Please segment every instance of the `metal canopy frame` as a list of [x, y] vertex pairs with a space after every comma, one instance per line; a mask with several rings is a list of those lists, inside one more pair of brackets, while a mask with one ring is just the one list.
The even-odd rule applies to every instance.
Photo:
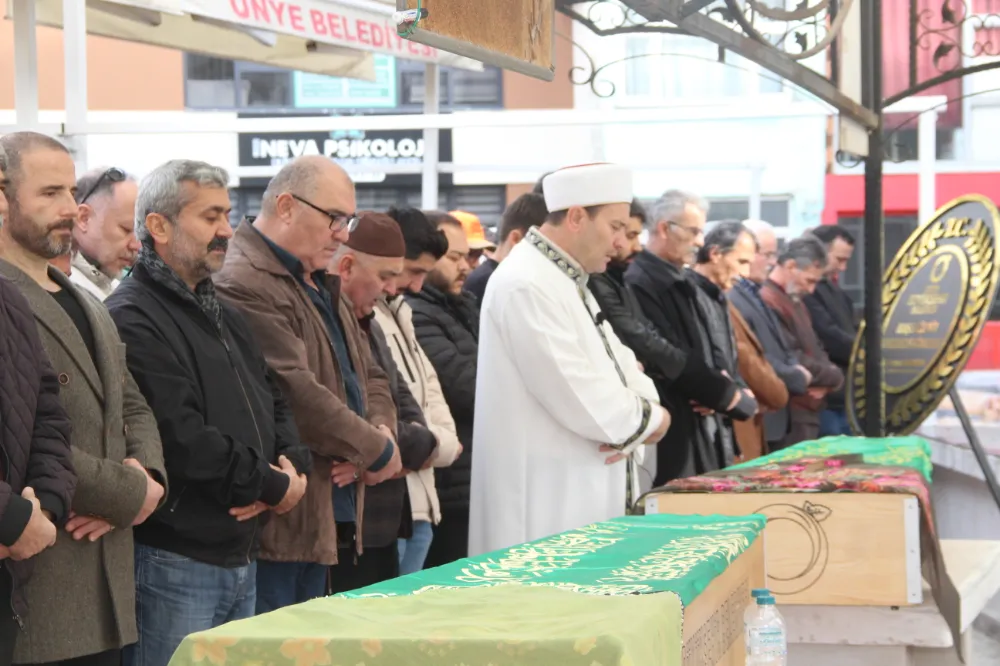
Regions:
[[[908, 0], [908, 73], [906, 89], [883, 96], [882, 0], [689, 0], [556, 0], [557, 10], [582, 24], [599, 36], [644, 33], [681, 33], [705, 38], [718, 46], [720, 62], [727, 50], [742, 56], [827, 103], [843, 117], [851, 119], [868, 133], [868, 153], [865, 159], [864, 271], [866, 334], [866, 386], [882, 386], [881, 331], [882, 327], [881, 282], [884, 260], [883, 197], [882, 171], [885, 154], [883, 137], [884, 109], [896, 102], [973, 73], [1000, 68], [1000, 61], [972, 64], [966, 62], [973, 57], [1000, 55], [1000, 43], [994, 44], [988, 34], [980, 40], [978, 30], [1000, 27], [1000, 14], [973, 14], [971, 0]], [[861, 28], [861, 103], [840, 90], [837, 52], [847, 12], [857, 2]], [[885, 434], [884, 397], [881, 391], [870, 391], [864, 428], [866, 436], [879, 437]], [[827, 77], [801, 63], [802, 59], [826, 52]], [[575, 84], [595, 82], [578, 80], [578, 68], [572, 68], [569, 75]], [[591, 68], [594, 73], [630, 57]]]

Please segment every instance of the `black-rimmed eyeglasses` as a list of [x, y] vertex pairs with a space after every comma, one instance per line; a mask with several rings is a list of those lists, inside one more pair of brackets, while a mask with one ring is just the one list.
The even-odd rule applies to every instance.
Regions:
[[346, 228], [349, 233], [353, 233], [356, 229], [360, 220], [356, 214], [350, 214], [339, 211], [328, 211], [318, 206], [298, 195], [290, 193], [291, 196], [298, 201], [312, 208], [318, 212], [326, 216], [331, 220], [330, 225], [331, 231], [339, 231]]
[[116, 167], [111, 167], [102, 173], [91, 187], [90, 187], [79, 201], [79, 205], [85, 203], [89, 197], [93, 195], [103, 183], [106, 180], [112, 183], [122, 182], [126, 179], [126, 175], [124, 171]]

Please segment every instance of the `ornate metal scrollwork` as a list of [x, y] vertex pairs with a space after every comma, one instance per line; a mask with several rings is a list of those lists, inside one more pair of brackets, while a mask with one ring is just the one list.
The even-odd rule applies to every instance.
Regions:
[[[912, 58], [916, 58], [916, 50], [932, 51], [932, 65], [938, 72], [948, 72], [960, 68], [964, 57], [972, 58], [1000, 55], [1000, 39], [994, 40], [992, 28], [1000, 27], [1000, 13], [973, 13], [967, 0], [943, 0], [938, 10], [927, 8], [919, 11], [914, 7], [914, 14], [911, 18], [914, 24], [914, 41]], [[974, 37], [971, 44], [965, 44], [963, 35], [967, 27], [971, 27]], [[919, 83], [911, 80], [911, 85]]]
[[771, 46], [794, 60], [803, 60], [819, 54], [831, 46], [841, 30], [845, 19], [855, 0], [843, 0], [837, 12], [831, 0], [801, 0], [791, 9], [768, 4], [768, 0], [718, 0], [707, 6], [707, 15], [737, 29], [760, 43]]

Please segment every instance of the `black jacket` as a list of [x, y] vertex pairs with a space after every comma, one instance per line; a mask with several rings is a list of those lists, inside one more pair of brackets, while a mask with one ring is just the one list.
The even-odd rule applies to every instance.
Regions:
[[[42, 508], [52, 512], [56, 525], [61, 527], [69, 514], [77, 481], [73, 467], [70, 445], [71, 423], [59, 399], [59, 382], [42, 345], [31, 306], [10, 281], [0, 277], [0, 545], [9, 547], [19, 540], [31, 516], [32, 504], [20, 495], [26, 485], [33, 488]], [[14, 611], [19, 617], [27, 611], [22, 589], [33, 569], [33, 559], [19, 561], [9, 560], [0, 561], [0, 566], [6, 566], [13, 579], [13, 592], [10, 600], [0, 598], [0, 613]], [[45, 614], [46, 609], [41, 608], [34, 611]]]
[[684, 273], [647, 251], [643, 251], [635, 258], [624, 275], [646, 317], [663, 337], [686, 354], [685, 367], [677, 379], [671, 382], [655, 381], [662, 402], [671, 413], [672, 423], [666, 435], [658, 444], [656, 486], [676, 478], [713, 471], [714, 444], [706, 441], [700, 416], [695, 413], [690, 404], [691, 400], [721, 413], [725, 411], [738, 389], [735, 383], [705, 362], [708, 341], [701, 338], [695, 318], [695, 286], [686, 278]]
[[[807, 307], [813, 324], [813, 328], [832, 362], [842, 370], [846, 377], [851, 353], [857, 332], [853, 312], [853, 304], [848, 295], [828, 278], [824, 278], [817, 285], [813, 294], [806, 296], [803, 300]], [[845, 407], [845, 397], [844, 388], [827, 395], [827, 409], [840, 410]]]
[[499, 264], [495, 259], [486, 258], [486, 260], [474, 269], [471, 272], [466, 279], [463, 289], [475, 297], [477, 305], [481, 308], [487, 286], [489, 281]]
[[284, 454], [301, 474], [310, 472], [310, 451], [302, 445], [291, 413], [245, 321], [235, 309], [221, 304], [222, 334], [203, 311], [154, 279], [144, 265], [140, 263], [105, 302], [127, 347], [127, 365], [155, 415], [161, 435], [171, 497], [149, 520], [135, 528], [135, 541], [218, 566], [243, 566], [257, 557], [261, 524], [269, 513], [241, 523], [228, 514], [231, 508], [247, 506], [259, 500], [269, 505], [278, 505], [288, 488], [288, 478], [270, 468]]
[[[397, 411], [397, 430], [398, 446], [403, 467], [407, 470], [419, 470], [434, 453], [437, 446], [437, 439], [427, 428], [423, 412], [410, 391], [406, 381], [400, 381], [398, 369], [394, 361], [383, 331], [372, 315], [358, 322], [367, 335], [373, 359], [386, 372]], [[406, 478], [388, 480], [366, 489], [364, 509], [364, 525], [363, 546], [375, 548], [391, 545], [396, 538], [408, 538], [412, 533], [412, 515], [408, 505], [408, 492]]]
[[603, 314], [620, 340], [633, 351], [644, 368], [645, 373], [655, 381], [668, 383], [677, 379], [684, 370], [687, 362], [687, 353], [674, 345], [662, 336], [645, 316], [635, 296], [625, 283], [625, 265], [616, 262], [609, 265], [605, 273], [590, 276], [588, 285]]
[[444, 396], [455, 421], [457, 433], [463, 448], [461, 455], [450, 467], [435, 469], [435, 480], [443, 513], [452, 508], [468, 511], [470, 496], [472, 441], [475, 403], [479, 321], [479, 311], [471, 295], [463, 294], [457, 296], [444, 293], [426, 283], [421, 293], [406, 295], [407, 303], [411, 306], [413, 323], [418, 341], [437, 372]]

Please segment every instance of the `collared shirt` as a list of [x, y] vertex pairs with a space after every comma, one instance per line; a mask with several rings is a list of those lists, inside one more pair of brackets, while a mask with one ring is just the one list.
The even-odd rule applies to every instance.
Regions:
[[119, 280], [107, 276], [83, 256], [79, 251], [72, 255], [71, 262], [71, 271], [69, 275], [70, 281], [96, 297], [103, 302], [114, 290], [119, 285]]

